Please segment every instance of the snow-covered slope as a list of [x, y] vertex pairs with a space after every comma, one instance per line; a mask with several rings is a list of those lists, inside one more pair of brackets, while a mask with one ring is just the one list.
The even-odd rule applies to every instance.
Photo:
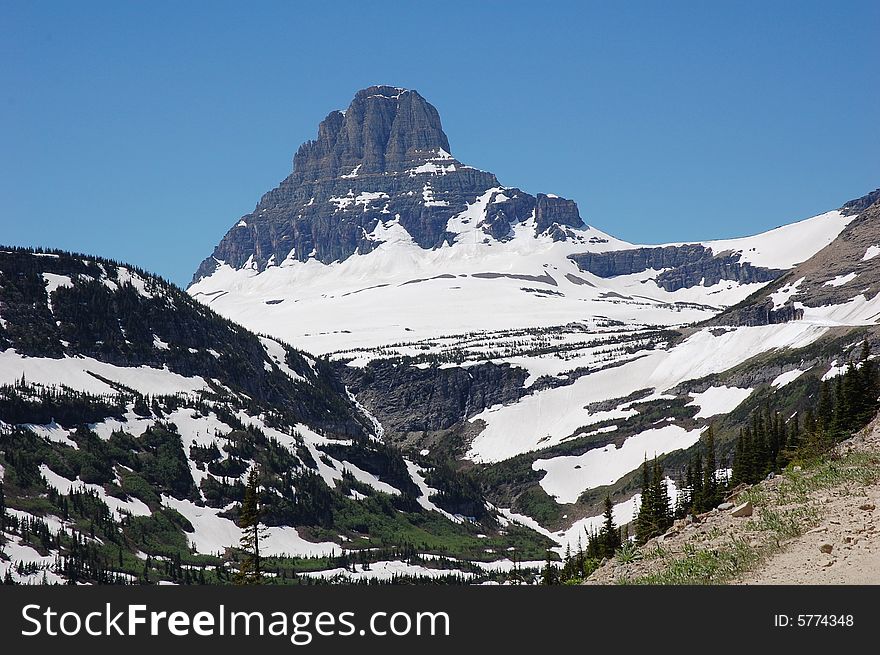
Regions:
[[[214, 310], [254, 330], [278, 336], [306, 350], [322, 354], [470, 332], [560, 325], [597, 316], [642, 325], [676, 325], [707, 319], [722, 309], [741, 301], [764, 284], [723, 280], [711, 286], [699, 285], [670, 292], [656, 285], [657, 270], [605, 278], [581, 270], [569, 255], [585, 252], [610, 252], [646, 247], [630, 245], [589, 226], [576, 232], [578, 240], [554, 241], [548, 236], [535, 236], [533, 221], [515, 226], [512, 238], [505, 241], [484, 241], [478, 226], [485, 214], [488, 192], [447, 226], [456, 236], [454, 244], [428, 250], [416, 245], [409, 234], [393, 220], [376, 230], [381, 245], [365, 255], [356, 254], [338, 263], [288, 260], [259, 272], [249, 267], [235, 269], [225, 264], [190, 287], [188, 292]], [[836, 237], [851, 218], [834, 211], [753, 237], [702, 243], [714, 253], [741, 253], [743, 259], [764, 268], [786, 269], [809, 258]]]

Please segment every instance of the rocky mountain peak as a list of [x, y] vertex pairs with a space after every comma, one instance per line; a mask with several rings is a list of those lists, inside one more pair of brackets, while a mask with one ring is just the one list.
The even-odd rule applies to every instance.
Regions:
[[329, 178], [349, 174], [357, 167], [360, 174], [399, 172], [409, 168], [414, 161], [424, 159], [427, 153], [451, 152], [448, 139], [443, 131], [438, 111], [416, 91], [387, 86], [372, 86], [358, 92], [346, 110], [331, 112], [320, 124], [317, 140], [302, 144], [294, 158], [294, 176], [301, 180]]
[[365, 255], [381, 245], [392, 224], [402, 227], [415, 244], [426, 250], [456, 243], [460, 234], [449, 227], [450, 221], [483, 202], [481, 217], [470, 216], [463, 222], [480, 230], [468, 238], [488, 241], [511, 239], [514, 226], [533, 219], [535, 236], [548, 236], [557, 242], [580, 237], [576, 231], [585, 228], [575, 203], [550, 194], [533, 196], [518, 189], [503, 187], [493, 174], [463, 164], [454, 158], [437, 110], [416, 91], [384, 85], [359, 90], [345, 111], [333, 111], [319, 124], [317, 138], [300, 146], [293, 160], [293, 172], [274, 189], [264, 195], [253, 212], [239, 219], [196, 272], [193, 283], [212, 274], [221, 264], [260, 271], [286, 262], [316, 260], [326, 264], [358, 254]]

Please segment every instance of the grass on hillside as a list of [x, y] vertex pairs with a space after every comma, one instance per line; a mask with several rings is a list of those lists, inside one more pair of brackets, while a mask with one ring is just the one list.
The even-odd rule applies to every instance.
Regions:
[[722, 547], [700, 548], [690, 543], [684, 545], [684, 554], [672, 556], [660, 545], [643, 554], [646, 559], [662, 559], [665, 565], [661, 571], [638, 577], [622, 577], [617, 580], [618, 584], [669, 585], [691, 585], [724, 584], [742, 574], [753, 570], [785, 546], [785, 542], [799, 536], [818, 523], [820, 516], [818, 508], [809, 503], [810, 495], [818, 491], [841, 487], [846, 494], [855, 488], [875, 484], [880, 478], [880, 456], [872, 453], [857, 452], [837, 457], [830, 456], [811, 462], [801, 464], [801, 469], [791, 465], [782, 473], [783, 479], [773, 490], [759, 484], [742, 493], [741, 500], [751, 502], [757, 510], [757, 516], [744, 525], [747, 531], [763, 535], [758, 546], [751, 545], [747, 539], [735, 535]]

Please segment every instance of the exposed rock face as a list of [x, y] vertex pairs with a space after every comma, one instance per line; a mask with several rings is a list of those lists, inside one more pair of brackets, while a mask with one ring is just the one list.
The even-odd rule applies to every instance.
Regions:
[[384, 86], [367, 88], [357, 93], [346, 112], [334, 111], [319, 126], [318, 140], [302, 145], [294, 157], [294, 180], [300, 182], [338, 177], [349, 173], [358, 165], [360, 174], [406, 171], [420, 156], [416, 153], [450, 151], [449, 142], [442, 129], [438, 112], [416, 92]]
[[536, 198], [517, 189], [502, 188], [494, 175], [462, 164], [450, 154], [450, 146], [436, 109], [415, 91], [376, 85], [358, 92], [345, 112], [333, 111], [320, 123], [317, 139], [301, 145], [293, 160], [293, 171], [278, 187], [265, 194], [252, 213], [245, 216], [227, 233], [212, 255], [201, 264], [193, 281], [211, 274], [222, 261], [235, 268], [249, 267], [259, 271], [288, 259], [303, 261], [314, 258], [324, 263], [340, 261], [356, 253], [366, 254], [383, 242], [389, 230], [404, 229], [418, 246], [428, 249], [455, 242], [455, 234], [447, 230], [447, 223], [492, 189], [497, 189], [486, 206], [486, 215], [479, 225], [487, 239], [506, 240], [512, 233], [512, 225], [535, 217], [535, 234], [549, 234], [555, 241], [571, 238], [573, 229], [585, 227], [574, 201], [541, 194]]
[[734, 314], [735, 320], [726, 320], [724, 324], [734, 324], [738, 326], [757, 326], [783, 323], [801, 319], [803, 315], [803, 309], [797, 308], [791, 303], [787, 303], [780, 308], [775, 309], [772, 300], [761, 304], [749, 304], [741, 308]]
[[649, 269], [662, 270], [656, 279], [658, 285], [670, 292], [699, 285], [711, 286], [723, 280], [732, 280], [742, 283], [769, 282], [779, 277], [784, 271], [754, 266], [746, 262], [740, 262], [740, 255], [727, 253], [714, 254], [712, 250], [698, 244], [688, 244], [680, 246], [668, 246], [652, 248], [641, 248], [600, 253], [582, 253], [569, 256], [581, 269], [603, 278], [639, 273]]
[[860, 198], [852, 200], [843, 205], [840, 211], [845, 215], [860, 214], [876, 203], [880, 202], [880, 189], [877, 189], [872, 192]]
[[388, 432], [394, 433], [445, 430], [492, 405], [517, 400], [523, 393], [523, 385], [529, 374], [524, 369], [490, 363], [463, 368], [418, 368], [375, 359], [362, 370], [340, 365], [340, 373], [349, 389], [378, 419]]
[[550, 229], [555, 225], [577, 228], [583, 225], [576, 203], [570, 200], [538, 193], [536, 207], [536, 229], [540, 234]]

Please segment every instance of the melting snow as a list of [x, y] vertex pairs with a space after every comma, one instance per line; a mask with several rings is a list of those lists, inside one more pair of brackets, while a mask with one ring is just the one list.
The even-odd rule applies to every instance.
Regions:
[[532, 466], [533, 470], [548, 472], [539, 482], [542, 488], [561, 503], [574, 503], [584, 490], [613, 483], [642, 464], [645, 457], [649, 458], [689, 447], [699, 440], [701, 429], [688, 430], [676, 425], [667, 425], [660, 428], [652, 428], [626, 439], [620, 448], [610, 444], [602, 448], [593, 449], [581, 455], [556, 457], [551, 459], [537, 459]]
[[801, 277], [796, 281], [783, 287], [769, 295], [774, 304], [773, 306], [773, 310], [777, 310], [783, 307], [790, 297], [797, 293], [799, 287], [804, 281], [806, 277]]
[[799, 369], [795, 369], [783, 373], [778, 376], [771, 382], [771, 386], [778, 388], [783, 387], [792, 382], [806, 372]]
[[697, 405], [700, 409], [694, 418], [706, 418], [730, 412], [745, 400], [753, 392], [751, 388], [744, 389], [735, 387], [719, 386], [712, 387], [701, 393], [691, 394], [694, 400], [688, 405]]
[[[305, 378], [289, 367], [286, 360], [286, 350], [282, 345], [273, 339], [265, 337], [259, 337], [267, 354], [278, 367], [283, 372], [294, 381], [305, 381]], [[271, 366], [267, 370], [272, 371]]]
[[824, 282], [825, 286], [839, 287], [845, 285], [855, 279], [859, 275], [855, 272], [851, 272], [845, 275], [837, 275], [834, 279]]
[[880, 246], [874, 245], [868, 247], [861, 261], [866, 261], [872, 259], [878, 255], [880, 255]]
[[59, 359], [20, 356], [13, 348], [0, 352], [0, 384], [11, 384], [20, 380], [23, 374], [28, 382], [51, 386], [64, 385], [76, 390], [97, 394], [116, 393], [114, 388], [90, 374], [91, 372], [131, 388], [145, 395], [170, 395], [176, 393], [190, 393], [209, 388], [202, 377], [185, 377], [172, 372], [166, 368], [158, 369], [145, 366], [127, 368], [104, 363], [91, 358], [81, 357], [66, 357]]
[[82, 489], [96, 493], [101, 500], [112, 510], [116, 512], [118, 518], [122, 518], [125, 512], [137, 516], [149, 516], [151, 512], [148, 506], [138, 499], [132, 497], [128, 502], [107, 494], [103, 487], [99, 485], [81, 482], [80, 480], [72, 481], [54, 472], [44, 464], [39, 466], [41, 473], [49, 485], [55, 488], [63, 495], [68, 495], [72, 491]]

